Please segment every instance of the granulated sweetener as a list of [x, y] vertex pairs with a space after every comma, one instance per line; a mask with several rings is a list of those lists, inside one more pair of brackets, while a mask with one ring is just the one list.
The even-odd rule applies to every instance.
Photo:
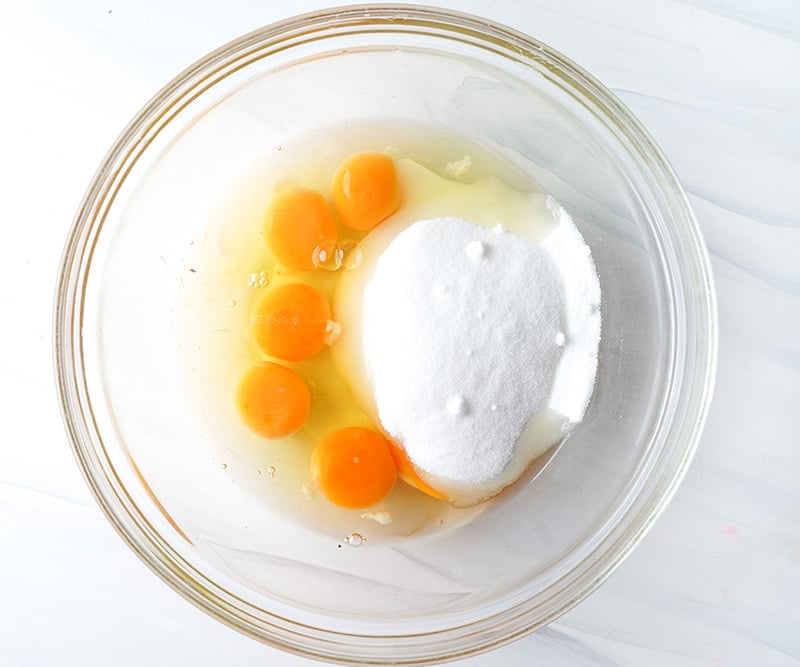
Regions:
[[546, 409], [554, 410], [573, 423], [581, 421], [594, 385], [600, 329], [600, 290], [591, 254], [568, 215], [556, 203], [547, 201], [557, 227], [538, 245], [499, 226], [491, 229], [455, 217], [418, 221], [399, 233], [378, 259], [375, 270], [364, 291], [363, 316], [364, 354], [381, 425], [403, 448], [417, 468], [433, 476], [466, 484], [483, 484], [499, 478], [515, 455], [515, 446], [530, 418]]

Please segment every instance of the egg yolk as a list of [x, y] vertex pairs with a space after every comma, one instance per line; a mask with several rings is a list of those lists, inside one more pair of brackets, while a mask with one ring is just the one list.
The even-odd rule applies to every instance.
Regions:
[[267, 212], [264, 228], [265, 238], [269, 250], [276, 261], [292, 269], [303, 271], [315, 269], [313, 258], [315, 249], [322, 244], [336, 241], [337, 235], [336, 226], [331, 212], [322, 194], [312, 189], [299, 189], [280, 194], [274, 199]]
[[304, 424], [310, 409], [310, 394], [305, 382], [296, 372], [286, 367], [272, 363], [251, 367], [241, 379], [237, 388], [236, 399], [238, 410], [245, 424], [255, 433], [270, 438], [280, 438], [295, 432]]
[[289, 283], [275, 286], [269, 289], [262, 299], [255, 304], [251, 317], [251, 328], [256, 343], [264, 354], [288, 361], [300, 361], [313, 355], [324, 346], [331, 315], [329, 304], [316, 288], [302, 283]]
[[348, 427], [330, 433], [317, 444], [313, 452], [311, 464], [313, 478], [324, 495], [334, 504], [347, 508], [364, 508], [376, 504], [390, 492], [397, 478], [396, 467], [387, 442], [378, 432], [361, 427]]
[[337, 170], [332, 181], [331, 192], [333, 204], [343, 223], [351, 228], [362, 231], [370, 230], [393, 213], [399, 206], [399, 193], [397, 176], [393, 160], [385, 154], [367, 152], [353, 155], [346, 159]]

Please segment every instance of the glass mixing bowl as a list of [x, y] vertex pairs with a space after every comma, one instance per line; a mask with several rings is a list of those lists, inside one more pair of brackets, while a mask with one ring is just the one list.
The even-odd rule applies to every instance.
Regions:
[[[249, 34], [207, 56], [168, 84], [125, 129], [101, 165], [78, 212], [66, 248], [57, 289], [54, 330], [57, 377], [66, 425], [80, 466], [100, 505], [131, 548], [168, 584], [214, 617], [259, 640], [298, 654], [344, 663], [421, 664], [468, 656], [515, 639], [555, 619], [595, 589], [631, 551], [664, 508], [684, 474], [700, 437], [713, 385], [717, 338], [714, 296], [707, 253], [683, 190], [653, 140], [615, 96], [570, 60], [530, 37], [476, 17], [423, 7], [364, 5], [305, 15]], [[276, 146], [291, 154], [293, 142], [332, 124], [368, 122], [412, 122], [464, 136], [528, 176], [567, 207], [592, 250], [603, 291], [603, 331], [596, 388], [586, 418], [533, 475], [485, 507], [477, 517], [451, 530], [357, 547], [283, 518], [253, 492], [265, 477], [237, 467], [234, 446], [225, 458], [186, 388], [187, 376], [175, 312], [188, 276], [187, 248], [204, 239], [209, 213], [251, 163]]]

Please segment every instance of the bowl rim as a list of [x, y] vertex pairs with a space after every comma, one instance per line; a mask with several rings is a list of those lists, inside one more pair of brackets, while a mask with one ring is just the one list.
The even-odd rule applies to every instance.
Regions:
[[[641, 124], [611, 91], [566, 57], [533, 37], [484, 18], [446, 9], [404, 4], [367, 4], [336, 7], [303, 14], [271, 24], [237, 38], [206, 55], [172, 79], [133, 118], [104, 157], [78, 209], [64, 248], [55, 291], [53, 336], [55, 374], [63, 420], [78, 465], [100, 508], [131, 549], [168, 585], [210, 615], [245, 634], [276, 647], [306, 657], [347, 664], [427, 664], [463, 658], [503, 645], [547, 624], [584, 599], [616, 570], [655, 522], [677, 490], [696, 451], [708, 411], [715, 381], [718, 338], [715, 291], [709, 257], [688, 199], [665, 156]], [[83, 374], [82, 324], [85, 300], [85, 280], [104, 220], [122, 183], [148, 145], [185, 105], [231, 73], [245, 66], [268, 46], [276, 47], [299, 35], [320, 33], [346, 25], [365, 30], [380, 27], [387, 32], [412, 27], [433, 29], [469, 40], [474, 44], [500, 50], [522, 63], [557, 62], [561, 77], [569, 86], [577, 86], [607, 113], [619, 121], [661, 181], [679, 220], [685, 224], [674, 231], [692, 255], [696, 291], [693, 305], [696, 319], [707, 323], [707, 337], [694, 341], [695, 377], [700, 379], [690, 406], [693, 412], [684, 433], [685, 444], [666, 476], [648, 491], [649, 502], [637, 510], [634, 530], [610, 535], [603, 563], [593, 563], [546, 617], [532, 618], [532, 611], [520, 603], [509, 612], [460, 627], [431, 633], [377, 637], [362, 656], [353, 657], [359, 637], [318, 630], [295, 623], [291, 631], [268, 622], [257, 623], [236, 606], [240, 601], [192, 568], [171, 547], [134, 502], [110, 462], [95, 421], [89, 389]], [[440, 646], [433, 652], [427, 638], [439, 639]], [[508, 629], [499, 634], [495, 622]]]

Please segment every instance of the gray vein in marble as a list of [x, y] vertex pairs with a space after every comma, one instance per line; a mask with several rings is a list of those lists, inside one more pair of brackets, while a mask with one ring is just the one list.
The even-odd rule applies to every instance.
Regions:
[[84, 503], [78, 500], [40, 489], [30, 486], [7, 481], [5, 480], [0, 480], [0, 491], [5, 489], [13, 493], [31, 494], [41, 499], [63, 503], [88, 511], [99, 511], [94, 503]]
[[705, 190], [695, 187], [685, 186], [685, 190], [689, 194], [704, 200], [716, 207], [735, 214], [740, 215], [761, 224], [778, 227], [791, 228], [800, 228], [800, 218], [777, 216], [773, 213], [769, 213], [757, 208], [744, 205], [737, 203], [724, 200]]
[[[730, 0], [726, 3], [715, 0], [677, 0], [678, 4], [683, 4], [729, 19], [771, 35], [795, 41], [800, 41], [800, 23], [790, 10], [796, 5], [796, 0], [769, 3], [765, 2], [758, 3], [758, 19], [751, 9], [755, 4], [751, 2], [740, 2], [738, 7], [732, 6], [737, 4], [735, 0]], [[769, 17], [763, 16], [769, 8], [771, 3], [774, 8], [783, 5], [783, 11], [776, 11], [774, 16]]]
[[[637, 641], [632, 638], [624, 639], [612, 639], [607, 637], [599, 636], [593, 631], [586, 631], [577, 629], [573, 629], [573, 633], [586, 635], [588, 640], [603, 644], [639, 649], [640, 652], [648, 656], [655, 655], [662, 657], [669, 656], [670, 660], [683, 659], [688, 657], [692, 654], [685, 649], [681, 651], [677, 646], [673, 645], [668, 646], [655, 644], [645, 639], [641, 638]], [[627, 662], [623, 665], [636, 664]], [[614, 666], [619, 663], [613, 662]]]
[[[800, 143], [795, 115], [781, 113], [781, 124], [774, 117], [769, 124], [762, 114], [753, 113], [760, 121], [745, 124], [739, 119], [727, 119], [717, 111], [617, 87], [616, 92], [640, 117], [646, 126], [661, 127], [665, 116], [669, 116], [671, 128], [668, 134], [662, 131], [657, 138], [666, 148], [670, 159], [690, 192], [708, 200], [716, 206], [771, 226], [800, 228], [795, 198], [790, 188], [800, 179], [800, 165], [796, 158]], [[725, 152], [712, 150], [719, 144], [724, 146]], [[703, 177], [703, 185], [691, 182]]]
[[[767, 267], [757, 269], [758, 263], [739, 257], [733, 252], [728, 252], [720, 248], [710, 233], [706, 233], [705, 237], [709, 253], [713, 257], [742, 271], [764, 285], [782, 292], [788, 296], [793, 297], [800, 295], [800, 277], [789, 274], [786, 278], [776, 275], [775, 271]], [[701, 228], [704, 222], [701, 218]]]
[[620, 664], [607, 656], [597, 651], [578, 639], [569, 634], [558, 630], [552, 624], [537, 631], [537, 636], [548, 640], [556, 645], [560, 648], [568, 651], [576, 657], [592, 661], [592, 664], [598, 667], [619, 667]]
[[[734, 635], [746, 637], [771, 650], [780, 656], [795, 658], [800, 658], [800, 648], [791, 643], [796, 635], [796, 619], [791, 618], [784, 614], [780, 614], [782, 622], [776, 622], [779, 615], [771, 604], [748, 604], [740, 602], [735, 609], [728, 609], [710, 608], [700, 599], [696, 604], [698, 608], [695, 612], [697, 616], [706, 620], [709, 626], [715, 626], [719, 629], [727, 631]], [[754, 626], [752, 619], [770, 617], [770, 625]]]
[[[377, 597], [382, 595], [392, 599], [396, 605], [402, 604], [405, 595], [413, 599], [413, 603], [405, 601], [409, 608], [405, 610], [411, 617], [416, 613], [414, 605], [423, 604], [440, 607], [444, 607], [470, 595], [471, 591], [466, 587], [461, 590], [452, 590], [448, 584], [435, 591], [431, 579], [423, 580], [418, 577], [412, 585], [402, 586], [388, 581], [385, 576], [365, 570], [354, 569], [349, 571], [278, 554], [227, 545], [201, 535], [202, 541], [232, 573], [246, 581], [249, 587], [257, 589], [273, 598], [291, 603], [296, 594], [294, 577], [306, 582], [313, 581], [320, 587], [322, 581], [342, 581], [350, 592], [348, 597], [339, 601], [339, 610], [359, 614], [369, 613]], [[325, 595], [320, 596], [320, 610], [325, 613]], [[308, 598], [304, 603], [309, 606], [315, 604]]]
[[[621, 87], [613, 87], [613, 93], [622, 98], [627, 97], [649, 101], [682, 109], [689, 112], [701, 114], [716, 121], [724, 119], [732, 125], [745, 129], [765, 131], [764, 113], [768, 113], [775, 117], [779, 117], [785, 121], [785, 128], [788, 133], [796, 130], [797, 122], [797, 115], [793, 110], [782, 108], [775, 108], [754, 102], [752, 98], [744, 98], [734, 105], [728, 102], [715, 103], [708, 98], [692, 103], [688, 101], [641, 92]], [[745, 111], [749, 111], [753, 118], [746, 119]], [[774, 122], [769, 127], [774, 132]]]

